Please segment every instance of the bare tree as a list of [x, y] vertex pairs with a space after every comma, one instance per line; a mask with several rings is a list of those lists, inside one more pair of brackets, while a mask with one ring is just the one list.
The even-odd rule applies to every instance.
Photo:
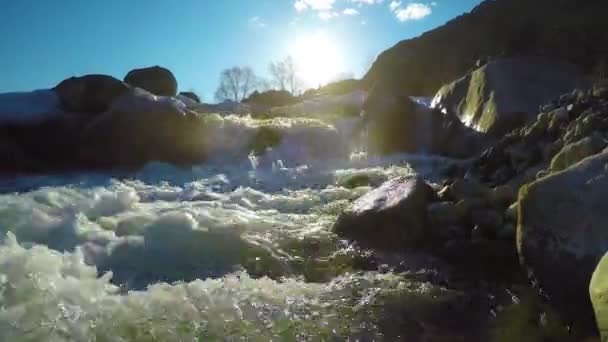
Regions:
[[291, 56], [287, 56], [284, 60], [271, 62], [269, 69], [271, 75], [275, 83], [279, 90], [286, 90], [290, 92], [294, 95], [298, 95], [296, 94], [299, 93], [301, 87], [301, 83], [297, 75], [297, 68], [295, 62]]
[[236, 102], [240, 102], [250, 94], [257, 86], [257, 77], [251, 68], [247, 67], [233, 67], [228, 69], [223, 70], [220, 77], [220, 83], [215, 93], [215, 99], [220, 102], [228, 100]]

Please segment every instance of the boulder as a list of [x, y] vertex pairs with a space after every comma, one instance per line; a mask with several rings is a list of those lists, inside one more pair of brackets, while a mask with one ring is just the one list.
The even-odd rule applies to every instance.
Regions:
[[604, 341], [608, 340], [608, 253], [606, 253], [597, 266], [593, 274], [589, 287], [589, 291], [594, 310], [598, 329], [601, 335], [601, 340]]
[[461, 201], [457, 203], [453, 202], [435, 202], [430, 204], [427, 208], [428, 221], [431, 225], [443, 227], [450, 226], [456, 226], [464, 224], [470, 209], [465, 201]]
[[407, 96], [399, 94], [399, 92], [379, 83], [372, 90], [363, 106], [368, 133], [369, 144], [372, 149], [381, 153], [405, 152], [412, 153], [430, 153], [456, 157], [469, 157], [479, 151], [482, 146], [482, 137], [477, 133], [463, 126], [457, 118], [429, 108]]
[[495, 60], [467, 74], [463, 77], [441, 88], [433, 100], [432, 107], [456, 113], [462, 122], [478, 131], [488, 133], [495, 137], [499, 137], [515, 128], [533, 120], [539, 107], [565, 92], [584, 84], [583, 74], [581, 70], [574, 65], [541, 57], [515, 57]]
[[419, 177], [413, 176], [392, 179], [358, 199], [341, 214], [333, 227], [333, 231], [339, 235], [357, 241], [363, 245], [399, 250], [409, 247], [414, 247], [432, 239], [432, 232], [426, 225], [426, 207], [434, 195], [432, 188]]
[[139, 89], [135, 90], [117, 100], [111, 109], [86, 125], [81, 134], [80, 156], [87, 164], [97, 167], [138, 166], [151, 161], [162, 161], [174, 163], [179, 165], [202, 161], [204, 157], [204, 128], [202, 122], [195, 113], [190, 112], [184, 108], [182, 103], [173, 98], [155, 97]]
[[565, 146], [551, 161], [551, 171], [555, 172], [563, 170], [587, 157], [595, 154], [601, 151], [606, 145], [606, 143], [602, 137], [598, 134], [594, 134], [577, 142]]
[[201, 103], [200, 97], [195, 93], [193, 92], [180, 92], [179, 95], [187, 98], [197, 103]]
[[517, 247], [521, 262], [528, 269], [529, 273], [566, 317], [582, 330], [586, 329], [593, 325], [593, 314], [587, 292], [592, 273], [599, 260], [608, 248], [608, 231], [605, 226], [608, 221], [608, 171], [605, 166], [608, 162], [608, 149], [584, 160], [559, 173], [555, 173], [523, 187], [520, 192], [519, 197], [517, 237]]
[[493, 195], [493, 191], [489, 188], [474, 179], [458, 179], [451, 184], [443, 188], [440, 193], [440, 197], [457, 201], [474, 198], [480, 199], [487, 200], [491, 199]]
[[133, 86], [146, 90], [155, 95], [162, 96], [176, 96], [177, 92], [177, 81], [172, 72], [165, 68], [158, 66], [132, 70], [125, 76], [124, 81]]
[[59, 99], [61, 106], [65, 111], [77, 113], [99, 114], [108, 110], [114, 100], [129, 91], [129, 86], [121, 81], [111, 76], [103, 75], [88, 75], [80, 77], [72, 77], [61, 82], [54, 89]]

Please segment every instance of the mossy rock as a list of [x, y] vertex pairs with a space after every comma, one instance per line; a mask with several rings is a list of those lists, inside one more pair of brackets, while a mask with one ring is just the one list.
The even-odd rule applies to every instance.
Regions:
[[606, 253], [599, 263], [592, 277], [589, 290], [590, 292], [590, 296], [594, 309], [597, 325], [603, 341], [608, 341], [608, 253]]
[[279, 129], [273, 127], [263, 126], [258, 129], [253, 138], [250, 145], [250, 149], [253, 153], [257, 155], [262, 154], [269, 148], [279, 145], [281, 143], [282, 137], [281, 133]]
[[366, 186], [370, 186], [372, 182], [372, 180], [369, 175], [361, 174], [353, 174], [355, 175], [350, 175], [342, 179], [338, 180], [338, 185], [349, 189], [353, 189], [359, 187]]

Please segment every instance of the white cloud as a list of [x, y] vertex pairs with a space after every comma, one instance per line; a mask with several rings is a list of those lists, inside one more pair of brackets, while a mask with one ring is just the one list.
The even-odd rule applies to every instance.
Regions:
[[267, 26], [267, 25], [263, 20], [263, 19], [258, 16], [255, 16], [249, 19], [249, 23], [252, 27], [259, 28], [263, 28]]
[[345, 15], [354, 16], [359, 14], [359, 11], [353, 8], [348, 8], [343, 11], [344, 16]]
[[340, 13], [333, 11], [319, 11], [318, 15], [320, 19], [325, 20], [325, 21], [330, 20], [340, 15], [338, 14]]
[[365, 4], [366, 5], [370, 5], [379, 4], [383, 3], [384, 0], [350, 0], [350, 2], [357, 4], [360, 6]]
[[295, 0], [294, 6], [296, 10], [300, 12], [305, 10], [310, 9], [318, 11], [328, 11], [332, 10], [335, 0]]
[[432, 8], [428, 5], [421, 3], [410, 3], [403, 7], [401, 1], [392, 1], [389, 5], [389, 9], [393, 12], [399, 21], [403, 22], [413, 20], [419, 20], [424, 18], [431, 14], [432, 14]]
[[401, 1], [392, 1], [389, 5], [389, 10], [390, 8], [391, 12], [395, 12], [396, 10], [400, 8], [401, 4]]

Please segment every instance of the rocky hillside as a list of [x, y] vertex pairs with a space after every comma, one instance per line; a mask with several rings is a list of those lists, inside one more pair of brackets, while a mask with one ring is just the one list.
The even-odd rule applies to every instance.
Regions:
[[[608, 136], [608, 84], [597, 84], [594, 88], [567, 93], [544, 106], [533, 122], [512, 131], [474, 160], [458, 163], [448, 172], [445, 184], [427, 184], [420, 178], [399, 179], [388, 182], [357, 200], [342, 214], [334, 227], [336, 233], [365, 245], [377, 248], [402, 250], [431, 248], [435, 254], [453, 263], [464, 263], [467, 271], [483, 266], [506, 277], [518, 256], [521, 266], [520, 273], [529, 276], [535, 286], [561, 314], [563, 324], [568, 325], [575, 336], [581, 337], [593, 332], [595, 323], [589, 292], [589, 285], [594, 269], [608, 248], [608, 231], [604, 228], [608, 218], [607, 190]], [[605, 301], [596, 294], [594, 300], [599, 323], [605, 322]], [[476, 274], [474, 279], [487, 279], [487, 274]]]
[[605, 14], [608, 10], [608, 2], [604, 0], [489, 0], [482, 3], [469, 13], [454, 19], [443, 26], [428, 32], [417, 38], [403, 41], [381, 54], [365, 77], [364, 82], [370, 87], [377, 81], [382, 81], [392, 85], [398, 85], [400, 90], [409, 95], [416, 96], [431, 96], [443, 85], [459, 77], [475, 66], [476, 61], [494, 58], [500, 56], [535, 55], [543, 55], [565, 60], [584, 66], [587, 73], [600, 73], [608, 55], [608, 22]]

